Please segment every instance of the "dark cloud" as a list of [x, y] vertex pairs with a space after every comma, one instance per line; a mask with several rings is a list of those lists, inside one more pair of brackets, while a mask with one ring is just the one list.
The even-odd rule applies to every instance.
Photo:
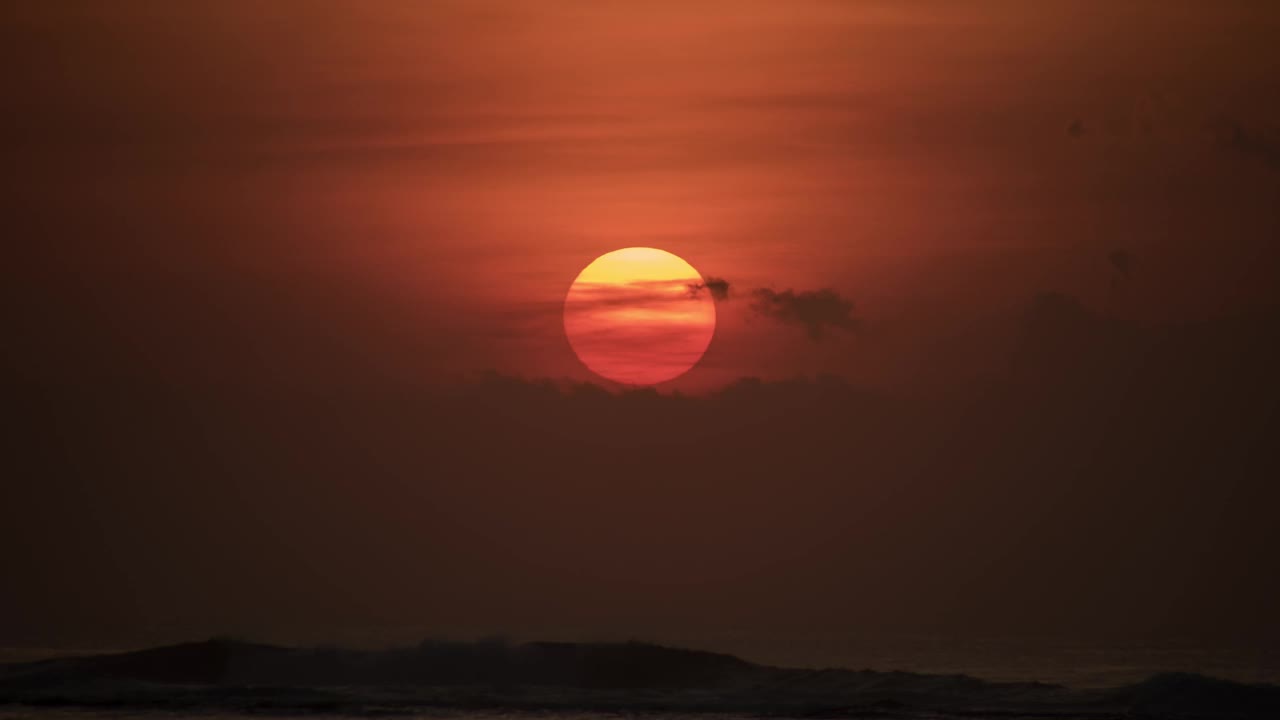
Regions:
[[1113, 268], [1124, 278], [1129, 278], [1132, 274], [1135, 264], [1135, 258], [1131, 253], [1123, 249], [1116, 249], [1109, 253], [1108, 258]]
[[730, 283], [726, 280], [722, 278], [712, 276], [708, 276], [702, 283], [689, 284], [688, 288], [691, 295], [696, 297], [705, 289], [710, 292], [714, 300], [719, 301], [727, 300], [730, 292]]
[[1070, 123], [1067, 128], [1067, 133], [1073, 138], [1079, 138], [1084, 135], [1087, 131], [1082, 120], [1077, 118]]
[[[780, 292], [769, 288], [757, 288], [750, 291], [752, 312], [785, 324], [803, 327], [814, 341], [822, 340], [833, 329], [851, 332], [857, 328], [856, 320], [852, 317], [853, 303], [829, 288], [812, 291], [796, 291], [789, 289]], [[717, 302], [729, 300], [731, 283], [723, 278], [708, 276], [702, 283], [688, 284], [689, 296], [696, 297], [704, 290], [708, 290]]]
[[1280, 142], [1262, 130], [1245, 127], [1235, 120], [1221, 120], [1214, 128], [1217, 144], [1221, 147], [1256, 158], [1272, 170], [1280, 170]]
[[[576, 623], [601, 632], [648, 632], [629, 624], [680, 585], [698, 587], [682, 611], [691, 625], [756, 620], [769, 630], [800, 595], [807, 615], [842, 631], [869, 617], [898, 628], [928, 615], [950, 630], [982, 623], [1011, 633], [1055, 620], [1056, 629], [1189, 626], [1208, 632], [1265, 628], [1280, 594], [1276, 573], [1258, 573], [1258, 558], [1280, 540], [1272, 515], [1280, 496], [1276, 443], [1280, 315], [1265, 314], [1166, 327], [1139, 326], [1106, 316], [1069, 295], [1047, 293], [1030, 302], [1009, 345], [1011, 355], [980, 383], [910, 396], [869, 391], [836, 378], [739, 381], [699, 396], [487, 374], [427, 388], [357, 368], [281, 382], [270, 365], [240, 382], [166, 382], [147, 375], [119, 383], [23, 384], [10, 393], [9, 465], [24, 482], [0, 483], [0, 555], [8, 581], [0, 599], [0, 644], [94, 631], [140, 633], [175, 604], [187, 609], [181, 635], [270, 627], [274, 617], [296, 618], [299, 629], [386, 624], [420, 628], [442, 614], [484, 629], [509, 623], [524, 630]], [[76, 588], [91, 581], [117, 587], [86, 615]], [[323, 568], [298, 568], [298, 558], [325, 557]], [[357, 604], [332, 588], [359, 587]], [[961, 582], [980, 566], [984, 583]]]
[[788, 325], [803, 327], [813, 341], [821, 341], [832, 330], [851, 332], [857, 329], [857, 321], [852, 317], [853, 303], [831, 289], [822, 289], [814, 291], [796, 291], [789, 289], [780, 292], [769, 288], [759, 288], [752, 291], [752, 312]]
[[1133, 254], [1121, 247], [1110, 252], [1107, 257], [1114, 272], [1112, 279], [1107, 302], [1108, 312], [1115, 314], [1123, 309], [1126, 292], [1126, 287], [1131, 281], [1137, 262]]
[[[638, 281], [626, 283], [621, 285], [612, 283], [579, 283], [575, 286], [573, 307], [580, 310], [601, 307], [633, 306], [640, 305], [658, 307], [673, 303], [682, 303], [697, 295], [695, 287], [700, 289], [703, 285], [691, 285], [678, 280], [661, 280], [657, 281]], [[685, 286], [691, 291], [687, 294], [680, 291]]]

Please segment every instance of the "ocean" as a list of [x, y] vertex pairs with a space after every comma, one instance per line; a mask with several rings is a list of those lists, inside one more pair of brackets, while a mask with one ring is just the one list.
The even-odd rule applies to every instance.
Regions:
[[[749, 718], [874, 718], [912, 720], [951, 718], [1065, 718], [1108, 720], [1119, 717], [1170, 718], [1280, 718], [1280, 651], [1263, 643], [1233, 647], [1170, 641], [1097, 644], [1079, 640], [994, 637], [961, 639], [938, 635], [906, 635], [852, 638], [829, 635], [730, 633], [715, 637], [603, 642], [430, 641], [389, 650], [290, 647], [221, 640], [165, 646], [119, 655], [68, 657], [30, 664], [32, 651], [6, 653], [5, 660], [24, 663], [0, 668], [0, 720], [79, 718], [295, 718], [302, 715], [342, 718], [394, 717], [472, 720], [584, 720], [640, 716], [665, 720]], [[715, 649], [715, 653], [681, 650], [676, 644]]]

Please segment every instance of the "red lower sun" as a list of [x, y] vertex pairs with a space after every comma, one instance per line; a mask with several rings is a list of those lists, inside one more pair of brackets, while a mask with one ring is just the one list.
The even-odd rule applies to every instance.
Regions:
[[633, 385], [651, 385], [671, 380], [687, 372], [702, 358], [714, 334], [716, 323], [715, 304], [709, 293], [696, 289], [704, 280], [690, 264], [674, 254], [654, 248], [634, 247], [612, 251], [591, 262], [576, 278], [565, 301], [564, 324], [569, 343], [582, 362], [593, 372], [612, 381]]

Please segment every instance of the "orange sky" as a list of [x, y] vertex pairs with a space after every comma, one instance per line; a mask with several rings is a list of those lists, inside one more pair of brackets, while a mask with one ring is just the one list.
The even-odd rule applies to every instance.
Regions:
[[226, 265], [227, 278], [280, 274], [320, 287], [332, 281], [375, 307], [391, 307], [409, 345], [448, 345], [399, 369], [431, 375], [488, 368], [534, 376], [582, 376], [558, 330], [560, 302], [577, 271], [600, 253], [634, 244], [665, 248], [739, 289], [833, 289], [852, 301], [870, 336], [807, 344], [801, 331], [755, 320], [744, 302], [726, 304], [713, 353], [687, 387], [710, 387], [741, 375], [784, 375], [832, 370], [883, 380], [957, 333], [975, 332], [1044, 289], [1061, 289], [1104, 305], [1112, 278], [1105, 254], [1122, 246], [1144, 260], [1132, 312], [1164, 320], [1271, 300], [1277, 176], [1268, 161], [1222, 146], [1222, 122], [1265, 131], [1277, 123], [1273, 38], [1278, 16], [1262, 3], [1132, 3], [1084, 8], [1075, 3], [823, 2], [440, 2], [216, 4], [118, 3], [110, 8], [24, 5], [9, 38], [25, 60], [10, 114], [19, 118], [31, 197], [74, 196], [87, 226], [75, 241], [93, 254], [94, 212], [124, 221], [172, 214], [174, 227], [138, 232], [100, 261], [139, 271], [185, 263]]
[[[2, 368], [13, 416], [11, 473], [0, 485], [0, 565], [19, 579], [0, 591], [0, 637], [39, 643], [80, 628], [170, 635], [290, 626], [527, 629], [594, 622], [601, 630], [811, 623], [819, 631], [886, 617], [914, 629], [924, 617], [957, 630], [1115, 627], [1274, 629], [1276, 523], [1275, 343], [1280, 291], [1280, 5], [1274, 2], [885, 1], [355, 0], [23, 2], [0, 12], [0, 106], [7, 142], [0, 174]], [[613, 393], [541, 380], [595, 380], [565, 340], [563, 308], [571, 282], [594, 257], [625, 246], [662, 247], [729, 285], [705, 359], [657, 393]]]

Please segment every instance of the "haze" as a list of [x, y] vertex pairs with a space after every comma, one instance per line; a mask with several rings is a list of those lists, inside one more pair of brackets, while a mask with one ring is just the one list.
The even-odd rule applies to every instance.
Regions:
[[[1277, 315], [1280, 221], [1280, 13], [1269, 3], [393, 2], [16, 3], [0, 22], [5, 140], [3, 293], [6, 469], [0, 482], [0, 646], [135, 645], [222, 633], [307, 640], [461, 634], [693, 637], [696, 633], [909, 631], [1115, 637], [1191, 634], [1246, 645], [1277, 637]], [[664, 248], [698, 268], [716, 299], [717, 335], [697, 368], [656, 390], [624, 392], [588, 372], [565, 341], [562, 310], [569, 283], [595, 256], [629, 245]]]

